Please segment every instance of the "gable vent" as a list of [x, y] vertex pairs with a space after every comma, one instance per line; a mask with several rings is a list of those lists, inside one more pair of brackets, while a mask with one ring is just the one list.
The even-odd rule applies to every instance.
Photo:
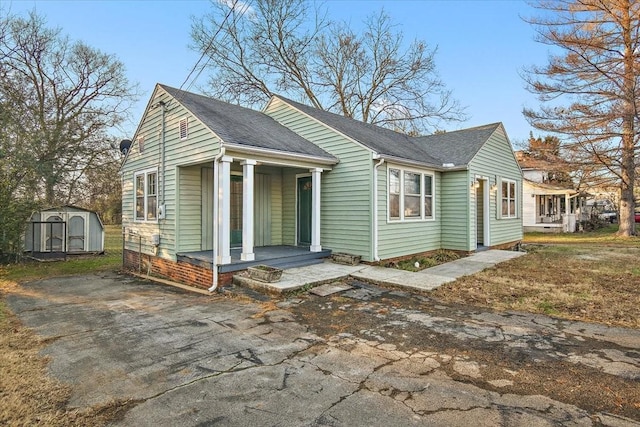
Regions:
[[182, 140], [187, 139], [188, 135], [188, 118], [183, 118], [182, 120], [181, 118], [179, 125], [180, 135], [180, 139]]
[[145, 140], [144, 136], [141, 136], [137, 138], [138, 148], [139, 154], [141, 154], [144, 152], [145, 144]]

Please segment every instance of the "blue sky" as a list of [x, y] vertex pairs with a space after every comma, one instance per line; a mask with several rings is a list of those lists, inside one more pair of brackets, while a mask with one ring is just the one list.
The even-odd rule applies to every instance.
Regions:
[[[499, 121], [503, 122], [512, 142], [517, 143], [526, 139], [531, 129], [521, 113], [523, 106], [534, 107], [538, 105], [533, 95], [527, 92], [520, 75], [524, 66], [547, 63], [547, 46], [534, 42], [534, 29], [520, 18], [533, 16], [536, 12], [523, 1], [508, 0], [496, 1], [469, 0], [465, 1], [364, 1], [330, 0], [325, 3], [332, 18], [358, 24], [369, 14], [383, 7], [404, 33], [405, 40], [420, 39], [437, 48], [436, 63], [440, 76], [461, 104], [467, 106], [468, 122], [450, 124], [448, 130], [470, 127]], [[200, 56], [189, 48], [191, 17], [205, 14], [209, 7], [209, 1], [67, 1], [3, 0], [3, 13], [25, 14], [34, 9], [46, 18], [49, 25], [59, 27], [72, 39], [79, 39], [96, 48], [115, 55], [125, 64], [130, 81], [139, 83], [143, 95], [132, 113], [132, 120], [123, 128], [121, 137], [132, 137], [155, 83], [159, 82], [179, 88]], [[205, 84], [206, 70], [195, 84]]]

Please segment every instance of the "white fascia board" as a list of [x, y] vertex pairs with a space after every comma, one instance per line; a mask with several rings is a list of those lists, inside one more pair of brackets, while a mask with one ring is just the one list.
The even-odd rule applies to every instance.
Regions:
[[441, 172], [454, 171], [461, 171], [468, 170], [468, 165], [462, 165], [450, 167], [444, 167], [441, 165], [435, 165], [418, 161], [414, 161], [402, 158], [381, 154], [377, 154], [379, 155], [373, 159], [379, 159], [381, 158], [388, 162], [391, 162], [395, 164], [404, 165], [423, 168]]
[[324, 165], [332, 166], [340, 162], [336, 159], [335, 160], [327, 158], [295, 153], [276, 150], [258, 147], [254, 147], [237, 144], [225, 143], [224, 145], [226, 149], [236, 152], [246, 154], [262, 155], [275, 158], [274, 160], [280, 159], [296, 161], [305, 161], [311, 163], [315, 163]]

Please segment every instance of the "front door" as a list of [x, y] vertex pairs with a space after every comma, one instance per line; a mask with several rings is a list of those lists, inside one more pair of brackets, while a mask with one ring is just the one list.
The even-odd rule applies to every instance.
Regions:
[[312, 178], [308, 176], [298, 178], [297, 183], [297, 244], [300, 246], [311, 246], [311, 232], [312, 210]]

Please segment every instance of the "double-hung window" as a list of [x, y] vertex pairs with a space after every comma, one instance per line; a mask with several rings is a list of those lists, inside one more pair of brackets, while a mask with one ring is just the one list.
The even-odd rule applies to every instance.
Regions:
[[421, 196], [422, 198], [421, 183], [422, 177], [420, 173], [404, 172], [404, 218], [421, 218]]
[[157, 204], [158, 182], [158, 173], [156, 168], [143, 171], [136, 172], [134, 176], [135, 210], [135, 221], [157, 221]]
[[434, 198], [433, 191], [433, 175], [425, 174], [424, 177], [424, 215], [425, 219], [433, 219], [434, 206], [433, 202]]
[[394, 221], [411, 220], [430, 219], [434, 219], [434, 176], [431, 174], [393, 168], [389, 168], [388, 209], [389, 220]]
[[512, 180], [502, 179], [501, 184], [501, 206], [502, 218], [517, 218], [516, 205], [517, 207], [516, 198], [516, 183]]

